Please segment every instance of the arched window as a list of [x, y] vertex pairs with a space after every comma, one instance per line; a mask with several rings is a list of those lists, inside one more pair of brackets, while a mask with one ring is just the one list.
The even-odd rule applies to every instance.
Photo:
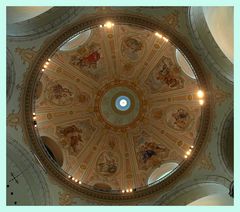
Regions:
[[176, 57], [178, 64], [181, 68], [184, 73], [188, 76], [193, 79], [197, 79], [196, 78], [191, 67], [185, 58], [182, 54], [177, 48], [176, 51]]
[[89, 38], [91, 34], [91, 30], [87, 30], [87, 31], [82, 32], [79, 34], [78, 34], [72, 38], [59, 49], [62, 51], [70, 51], [75, 49], [79, 47], [85, 43]]
[[163, 178], [175, 169], [178, 165], [179, 164], [174, 162], [171, 162], [163, 164], [161, 166], [153, 171], [148, 180], [148, 185], [149, 185]]
[[46, 150], [51, 158], [56, 161], [57, 164], [61, 167], [63, 164], [63, 154], [60, 148], [51, 138], [44, 136], [41, 137], [44, 144]]

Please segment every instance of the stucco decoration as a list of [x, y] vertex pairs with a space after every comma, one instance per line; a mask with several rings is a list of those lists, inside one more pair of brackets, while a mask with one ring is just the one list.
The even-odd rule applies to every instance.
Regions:
[[[184, 160], [184, 154], [190, 146], [194, 144], [201, 112], [201, 107], [197, 102], [194, 93], [198, 88], [197, 80], [189, 79], [177, 65], [175, 53], [177, 48], [165, 40], [158, 37], [150, 31], [139, 27], [123, 25], [116, 25], [112, 28], [96, 27], [91, 29], [91, 35], [88, 40], [79, 47], [69, 51], [58, 50], [53, 54], [49, 63], [40, 79], [43, 91], [35, 103], [35, 110], [39, 134], [54, 138], [63, 149], [65, 161], [62, 167], [64, 171], [84, 183], [92, 186], [97, 183], [103, 183], [107, 180], [109, 185], [114, 190], [129, 186], [140, 187], [147, 184], [147, 179], [155, 168], [168, 161], [175, 161], [179, 163]], [[125, 64], [130, 64], [133, 68], [131, 73], [125, 74], [124, 68]], [[125, 99], [127, 106], [121, 106], [121, 98]], [[143, 182], [139, 175], [145, 176]]]
[[[144, 196], [147, 191], [154, 192], [174, 181], [178, 175], [182, 174], [192, 161], [191, 157], [185, 161], [184, 155], [193, 144], [193, 159], [199, 149], [205, 135], [208, 116], [201, 116], [208, 112], [208, 103], [201, 107], [195, 94], [203, 81], [203, 86], [205, 81], [195, 60], [181, 42], [183, 51], [196, 68], [198, 80], [187, 80], [186, 76], [177, 65], [175, 56], [176, 48], [171, 41], [171, 36], [178, 41], [171, 33], [167, 40], [164, 34], [164, 39], [155, 35], [155, 31], [160, 29], [151, 24], [152, 30], [138, 26], [133, 26], [126, 24], [121, 24], [120, 20], [125, 20], [126, 22], [137, 21], [140, 17], [129, 18], [121, 15], [112, 28], [98, 26], [103, 22], [96, 23], [85, 21], [69, 27], [66, 33], [61, 33], [60, 37], [54, 38], [51, 46], [46, 46], [32, 68], [39, 71], [40, 75], [34, 79], [42, 81], [43, 91], [47, 91], [49, 85], [56, 86], [54, 82], [67, 82], [57, 84], [58, 91], [54, 95], [54, 89], [50, 89], [53, 99], [65, 97], [75, 99], [76, 93], [81, 92], [88, 94], [88, 104], [80, 104], [74, 100], [69, 104], [56, 105], [48, 102], [44, 92], [38, 99], [29, 99], [33, 109], [28, 114], [36, 113], [36, 119], [37, 125], [31, 135], [49, 136], [59, 143], [64, 153], [64, 164], [61, 170], [57, 169], [44, 154], [40, 156], [40, 160], [54, 174], [58, 173], [58, 178], [77, 191], [100, 198], [106, 198], [111, 197], [109, 193], [94, 191], [93, 186], [97, 183], [103, 183], [107, 181], [113, 192], [112, 198], [117, 200]], [[155, 183], [152, 187], [147, 185], [147, 179], [155, 168], [164, 162], [174, 161], [180, 164], [179, 168], [164, 180]], [[83, 45], [72, 51], [63, 51], [59, 50], [64, 42], [77, 33], [89, 27], [84, 24], [90, 24], [92, 35]], [[116, 107], [115, 94], [128, 97], [131, 106], [125, 111], [121, 111]], [[135, 104], [138, 114], [129, 118], [130, 121], [120, 125], [121, 117], [131, 113], [135, 107], [130, 107]], [[104, 95], [116, 88], [120, 90], [110, 97], [110, 101], [105, 103]], [[121, 190], [129, 188], [137, 189], [133, 196], [127, 194], [122, 195]], [[49, 59], [51, 59], [43, 74], [41, 71], [42, 65]], [[114, 113], [101, 110], [106, 103]], [[166, 119], [167, 109], [179, 105], [167, 115], [173, 119]], [[33, 147], [41, 149], [34, 138]], [[33, 130], [31, 124], [32, 118], [29, 122], [29, 131]], [[31, 86], [35, 89], [30, 80], [26, 92]], [[30, 73], [38, 76], [37, 71]], [[129, 74], [126, 74], [126, 67], [128, 67]], [[205, 124], [199, 124], [203, 119]], [[114, 118], [110, 122], [109, 117]], [[40, 155], [44, 151], [38, 151]], [[86, 122], [83, 127], [82, 122]]]
[[216, 169], [215, 165], [214, 165], [212, 160], [211, 153], [205, 153], [202, 157], [200, 161], [199, 168], [200, 169], [206, 169], [210, 171], [214, 171]]

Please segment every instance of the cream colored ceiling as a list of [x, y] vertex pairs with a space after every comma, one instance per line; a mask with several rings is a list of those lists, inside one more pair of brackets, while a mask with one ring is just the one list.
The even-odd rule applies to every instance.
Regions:
[[[159, 38], [152, 32], [137, 27], [122, 25], [117, 25], [110, 29], [99, 27], [91, 30], [91, 34], [87, 41], [72, 51], [57, 51], [53, 56], [48, 67], [44, 72], [39, 83], [36, 94], [35, 111], [36, 113], [39, 135], [48, 137], [61, 148], [64, 158], [62, 169], [76, 178], [89, 185], [100, 183], [106, 183], [113, 189], [135, 188], [147, 185], [148, 179], [153, 171], [163, 163], [172, 162], [182, 163], [184, 156], [189, 147], [194, 144], [200, 119], [201, 109], [196, 96], [198, 86], [196, 81], [184, 74], [176, 61], [176, 49], [171, 43]], [[116, 125], [109, 129], [104, 122], [98, 116], [96, 110], [96, 97], [101, 89], [110, 82], [115, 82], [119, 80], [133, 83], [144, 100], [145, 110], [141, 111], [142, 119], [135, 124], [130, 124], [123, 130], [119, 130]], [[146, 150], [151, 150], [153, 154], [148, 155]]]
[[48, 7], [44, 6], [40, 7], [40, 6], [31, 7], [25, 6], [20, 7], [10, 6], [12, 7], [7, 7], [7, 23], [10, 24], [16, 23], [20, 22], [25, 21], [32, 18], [37, 16], [47, 11], [53, 7]]
[[234, 10], [233, 7], [203, 7], [204, 16], [205, 16], [208, 26], [216, 42], [228, 59], [234, 64], [234, 47], [233, 49], [234, 41], [234, 32], [233, 27], [234, 29], [233, 23], [234, 17], [233, 19], [234, 14]]

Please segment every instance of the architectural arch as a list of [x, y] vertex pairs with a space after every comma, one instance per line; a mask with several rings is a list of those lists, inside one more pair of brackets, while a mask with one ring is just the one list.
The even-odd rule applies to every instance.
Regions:
[[222, 159], [223, 163], [228, 171], [230, 175], [233, 175], [234, 163], [233, 164], [234, 153], [233, 151], [234, 147], [234, 129], [233, 114], [233, 110], [231, 110], [227, 115], [222, 124], [220, 137], [218, 145], [218, 154], [220, 155], [220, 159]]
[[60, 148], [57, 143], [50, 138], [46, 136], [42, 136], [41, 138], [44, 145], [47, 150], [47, 151], [53, 160], [55, 160], [55, 161], [60, 167], [63, 166], [64, 159], [63, 154]]
[[195, 80], [196, 78], [196, 77], [193, 71], [192, 72], [192, 68], [189, 64], [189, 63], [183, 54], [177, 49], [176, 52], [176, 59], [179, 65], [184, 73], [191, 78]]
[[26, 20], [23, 19], [23, 21], [15, 23], [15, 22], [11, 23], [11, 22], [7, 24], [7, 35], [8, 35], [10, 39], [25, 40], [29, 40], [38, 38], [50, 33], [56, 30], [67, 23], [73, 18], [77, 15], [77, 11], [79, 10], [79, 7], [52, 7], [52, 8], [45, 11], [36, 16]]
[[167, 193], [157, 200], [155, 204], [158, 205], [187, 205], [195, 201], [208, 196], [215, 195], [217, 194], [221, 196], [222, 194], [227, 195], [229, 190], [229, 187], [231, 183], [229, 180], [220, 176], [206, 176], [205, 178], [196, 180], [182, 184], [177, 187], [171, 191], [172, 192]]
[[[214, 68], [212, 69], [215, 70], [216, 74], [220, 75], [229, 81], [233, 83], [233, 64], [228, 58], [218, 44], [219, 43], [224, 43], [224, 41], [220, 39], [216, 39], [216, 33], [219, 29], [214, 28], [212, 22], [218, 17], [222, 15], [218, 14], [213, 17], [209, 15], [209, 10], [202, 7], [190, 7], [189, 12], [190, 26], [195, 40], [197, 41], [196, 43], [199, 52], [209, 66]], [[221, 41], [216, 42], [216, 40], [221, 40]], [[230, 59], [233, 56], [230, 54]], [[229, 53], [232, 50], [228, 50]], [[230, 49], [232, 47], [227, 47]], [[225, 9], [227, 10], [227, 6]]]
[[43, 172], [38, 164], [35, 160], [36, 160], [25, 148], [16, 141], [8, 137], [7, 154], [8, 161], [7, 168], [7, 205], [49, 205], [51, 202], [49, 190], [48, 185], [43, 174]]
[[174, 171], [175, 168], [178, 167], [178, 163], [174, 162], [168, 162], [163, 164], [159, 167], [154, 170], [151, 174], [148, 179], [148, 185], [165, 178], [164, 177], [166, 176], [173, 171]]

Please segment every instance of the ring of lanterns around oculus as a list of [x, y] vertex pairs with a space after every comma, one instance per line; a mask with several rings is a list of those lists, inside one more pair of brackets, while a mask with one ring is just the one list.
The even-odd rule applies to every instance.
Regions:
[[[110, 122], [117, 125], [122, 125], [130, 123], [138, 114], [140, 106], [140, 103], [137, 95], [130, 88], [124, 87], [119, 86], [109, 90], [103, 95], [102, 100], [101, 107], [101, 111], [104, 117]], [[125, 113], [127, 114], [132, 112], [129, 118], [111, 118], [111, 115], [109, 117], [109, 110], [112, 113]], [[197, 94], [196, 94], [199, 100], [199, 105], [204, 105], [204, 93], [202, 90], [198, 90]], [[66, 173], [66, 177], [78, 184], [82, 184], [81, 180], [74, 177]], [[40, 71], [44, 72], [47, 68], [52, 59], [49, 58], [43, 65]], [[190, 146], [184, 157], [186, 159], [191, 156], [191, 153], [195, 146]], [[112, 28], [115, 24], [108, 22], [98, 27], [102, 28], [104, 27], [108, 28]], [[162, 39], [166, 42], [170, 41], [164, 36], [158, 32], [155, 32], [155, 34], [158, 38]], [[33, 126], [37, 129], [37, 119], [36, 114], [37, 113], [33, 112]], [[131, 193], [136, 189], [131, 188], [127, 188], [120, 191], [122, 193]]]

